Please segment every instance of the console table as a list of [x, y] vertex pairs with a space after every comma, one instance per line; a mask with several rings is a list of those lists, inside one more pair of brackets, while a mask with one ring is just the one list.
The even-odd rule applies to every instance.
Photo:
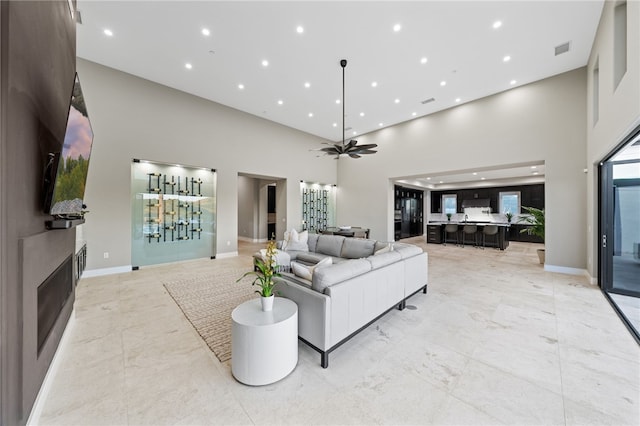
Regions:
[[282, 379], [292, 372], [298, 362], [298, 316], [296, 303], [288, 299], [275, 297], [272, 311], [262, 312], [260, 298], [252, 299], [241, 304], [232, 311], [232, 374], [239, 382], [254, 386], [270, 384]]

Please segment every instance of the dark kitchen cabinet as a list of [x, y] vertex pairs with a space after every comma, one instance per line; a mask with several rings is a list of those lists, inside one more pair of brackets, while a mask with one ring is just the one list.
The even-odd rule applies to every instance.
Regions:
[[482, 188], [435, 191], [431, 191], [431, 213], [441, 213], [441, 202], [443, 194], [455, 194], [457, 197], [457, 212], [463, 213], [462, 203], [466, 200], [481, 199], [489, 199], [492, 213], [499, 213], [499, 193], [504, 192], [519, 191], [521, 194], [521, 205], [526, 207], [544, 208], [545, 201], [544, 196], [544, 184], [533, 184], [529, 185], [507, 186]]
[[395, 207], [394, 222], [395, 239], [407, 238], [423, 234], [423, 207], [424, 191], [396, 186], [394, 187], [395, 198], [394, 203]]

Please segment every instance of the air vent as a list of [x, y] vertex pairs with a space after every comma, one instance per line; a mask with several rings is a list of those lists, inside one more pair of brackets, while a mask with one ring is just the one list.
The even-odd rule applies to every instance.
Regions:
[[421, 101], [422, 104], [427, 104], [435, 101], [435, 98], [431, 97], [433, 98], [431, 98]]
[[75, 13], [75, 19], [76, 23], [81, 24], [82, 24], [82, 18], [80, 10], [76, 10]]
[[555, 56], [568, 52], [570, 49], [570, 42], [566, 42], [566, 43], [559, 45], [555, 47]]

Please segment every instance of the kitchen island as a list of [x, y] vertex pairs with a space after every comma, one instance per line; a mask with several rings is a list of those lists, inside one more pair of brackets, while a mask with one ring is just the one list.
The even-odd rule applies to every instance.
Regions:
[[[486, 236], [485, 241], [485, 246], [498, 248], [505, 251], [509, 244], [509, 229], [512, 223], [498, 222], [484, 222], [462, 221], [429, 221], [427, 225], [427, 232], [426, 243], [442, 244], [446, 241], [445, 228], [446, 224], [453, 224], [458, 225], [458, 234], [456, 239], [462, 244], [475, 245], [476, 240], [481, 247], [484, 227], [488, 225], [494, 225], [498, 227], [498, 233], [490, 236]], [[465, 242], [463, 231], [464, 225], [477, 225], [477, 233], [471, 239], [471, 234], [467, 234]]]

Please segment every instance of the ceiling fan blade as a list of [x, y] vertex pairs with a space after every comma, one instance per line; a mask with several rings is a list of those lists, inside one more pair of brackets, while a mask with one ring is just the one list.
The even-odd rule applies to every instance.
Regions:
[[331, 153], [336, 152], [336, 151], [335, 147], [328, 147], [326, 148], [320, 148], [317, 150], [322, 151], [327, 153]]
[[348, 155], [352, 158], [360, 158], [361, 156], [357, 154], [353, 153], [349, 153]]
[[361, 149], [369, 149], [376, 148], [377, 146], [377, 144], [365, 144], [361, 145], [358, 145], [358, 148]]
[[366, 149], [368, 150], [359, 150], [353, 151], [350, 153], [357, 154], [361, 154], [359, 155], [366, 154], [372, 154], [378, 152], [374, 150], [370, 150]]
[[350, 140], [346, 145], [346, 147], [347, 149], [352, 147], [356, 145], [357, 144], [357, 140]]

